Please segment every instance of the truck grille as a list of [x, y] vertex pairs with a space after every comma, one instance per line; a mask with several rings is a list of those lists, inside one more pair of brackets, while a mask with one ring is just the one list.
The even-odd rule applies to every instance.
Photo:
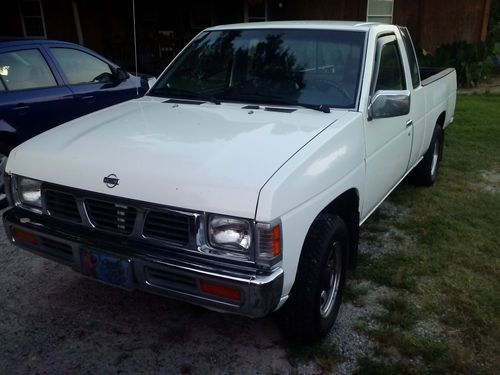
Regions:
[[45, 201], [46, 207], [51, 216], [67, 220], [74, 222], [81, 222], [81, 217], [78, 208], [77, 204], [76, 199], [73, 195], [57, 191], [51, 190], [45, 190]]
[[150, 211], [147, 215], [144, 225], [143, 233], [146, 237], [150, 237], [162, 240], [177, 242], [181, 244], [185, 244], [189, 242], [190, 222], [189, 217], [179, 214], [179, 215], [169, 212]]
[[119, 232], [125, 234], [130, 234], [133, 230], [137, 214], [137, 209], [124, 204], [92, 199], [86, 199], [85, 203], [89, 217], [92, 222], [96, 227], [101, 229]]
[[44, 202], [45, 213], [58, 219], [103, 231], [113, 232], [119, 235], [135, 238], [139, 240], [154, 242], [162, 241], [174, 245], [192, 249], [196, 248], [196, 238], [194, 231], [196, 224], [195, 213], [181, 211], [138, 201], [74, 189], [61, 187], [56, 185], [47, 184], [41, 189]]

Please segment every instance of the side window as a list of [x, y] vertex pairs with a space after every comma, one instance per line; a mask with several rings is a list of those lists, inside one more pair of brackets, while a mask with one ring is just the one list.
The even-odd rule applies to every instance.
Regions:
[[2, 53], [0, 55], [0, 76], [6, 90], [10, 91], [57, 86], [57, 83], [47, 63], [38, 49], [29, 49]]
[[420, 84], [420, 77], [418, 65], [414, 48], [411, 38], [407, 29], [403, 27], [399, 28], [404, 42], [405, 48], [408, 58], [411, 75], [412, 80], [413, 88], [417, 88]]
[[375, 91], [382, 90], [402, 90], [406, 89], [403, 67], [402, 66], [398, 49], [397, 42], [394, 40], [383, 45], [380, 55], [379, 69], [376, 82]]
[[60, 65], [70, 84], [95, 83], [102, 83], [111, 82], [113, 79], [113, 75], [110, 66], [103, 61], [87, 53], [75, 49], [67, 48], [50, 48], [55, 58]]

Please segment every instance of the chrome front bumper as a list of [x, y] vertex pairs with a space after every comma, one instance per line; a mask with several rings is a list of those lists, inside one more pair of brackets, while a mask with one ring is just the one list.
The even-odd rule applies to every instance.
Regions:
[[[133, 289], [142, 290], [203, 306], [209, 309], [237, 314], [255, 318], [267, 315], [278, 306], [281, 296], [283, 284], [283, 272], [281, 268], [277, 268], [270, 272], [240, 267], [223, 262], [189, 256], [181, 257], [141, 246], [137, 243], [130, 243], [122, 238], [116, 239], [111, 236], [100, 236], [90, 230], [80, 228], [55, 222], [54, 219], [30, 213], [18, 208], [12, 208], [4, 213], [3, 218], [7, 236], [13, 244], [38, 255], [69, 266], [79, 273], [81, 269], [81, 249], [94, 249], [113, 256], [130, 261], [133, 275]], [[203, 282], [239, 290], [241, 298], [236, 300], [203, 292], [201, 286]], [[37, 237], [36, 244], [15, 237], [16, 229]]]

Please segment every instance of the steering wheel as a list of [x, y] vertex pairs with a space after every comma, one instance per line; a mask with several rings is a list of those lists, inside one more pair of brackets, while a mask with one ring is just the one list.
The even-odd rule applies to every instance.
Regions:
[[350, 95], [346, 90], [346, 89], [342, 87], [336, 82], [332, 80], [324, 78], [314, 78], [310, 80], [311, 86], [312, 86], [324, 92], [330, 89], [331, 88], [333, 88], [339, 92], [343, 97], [349, 101], [353, 100], [352, 99]]

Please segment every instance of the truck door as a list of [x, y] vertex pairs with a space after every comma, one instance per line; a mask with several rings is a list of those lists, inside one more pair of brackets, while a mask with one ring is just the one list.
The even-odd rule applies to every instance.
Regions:
[[420, 74], [419, 70], [418, 63], [410, 35], [406, 27], [400, 27], [401, 36], [406, 51], [405, 58], [403, 59], [407, 76], [407, 81], [410, 82], [411, 98], [411, 106], [410, 115], [413, 125], [413, 136], [412, 149], [408, 167], [411, 168], [419, 159], [425, 150], [422, 150], [423, 144], [424, 134], [426, 126], [425, 121], [425, 102], [424, 89], [421, 84]]
[[[370, 213], [401, 179], [407, 170], [412, 144], [412, 123], [408, 114], [400, 116], [368, 119], [365, 122], [366, 172], [365, 200], [363, 206], [363, 217]], [[383, 91], [388, 90], [401, 92], [407, 89], [404, 67], [401, 58], [401, 48], [394, 34], [378, 37], [377, 42], [375, 65], [370, 92], [371, 99]]]

